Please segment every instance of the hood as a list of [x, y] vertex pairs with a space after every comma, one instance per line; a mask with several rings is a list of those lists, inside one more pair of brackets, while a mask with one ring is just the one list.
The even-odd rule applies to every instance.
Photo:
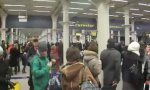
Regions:
[[133, 43], [129, 44], [128, 49], [128, 51], [130, 51], [138, 55], [139, 57], [140, 53], [139, 52], [140, 46], [138, 42], [131, 42]]
[[84, 66], [84, 64], [79, 62], [71, 65], [68, 65], [61, 69], [60, 71], [64, 76], [65, 74], [65, 77], [69, 80], [71, 80], [78, 75], [80, 71]]
[[83, 60], [86, 62], [88, 62], [93, 59], [96, 58], [98, 58], [98, 54], [97, 53], [93, 51], [86, 50], [83, 52], [84, 56]]

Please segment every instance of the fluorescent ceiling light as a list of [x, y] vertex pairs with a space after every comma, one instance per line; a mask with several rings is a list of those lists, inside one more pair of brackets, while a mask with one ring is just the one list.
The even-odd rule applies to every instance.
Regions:
[[77, 2], [70, 2], [73, 4], [78, 4], [87, 5], [91, 5], [91, 3], [87, 3]]
[[116, 7], [113, 5], [111, 6], [109, 7]]
[[73, 14], [77, 14], [77, 12], [69, 12], [67, 13]]
[[81, 14], [90, 15], [96, 15], [93, 13], [83, 13]]
[[95, 9], [88, 9], [91, 11], [98, 11]]
[[146, 20], [150, 20], [149, 18], [142, 18], [140, 19]]
[[83, 10], [83, 8], [68, 8], [70, 9], [79, 10]]
[[138, 3], [138, 5], [145, 6], [150, 6], [150, 4], [140, 3]]
[[4, 4], [4, 6], [12, 6], [21, 7], [25, 7], [25, 5], [14, 5], [8, 4]]
[[34, 7], [45, 8], [53, 8], [50, 6], [32, 6]]
[[125, 12], [117, 12], [115, 13], [123, 14]]
[[117, 15], [108, 15], [111, 17], [120, 17]]
[[12, 9], [8, 9], [8, 11], [12, 11], [16, 12], [19, 11], [23, 12], [24, 11], [28, 11], [26, 10], [18, 10]]
[[129, 2], [126, 0], [113, 0], [111, 1], [122, 2]]
[[135, 8], [130, 8], [130, 10], [136, 11], [140, 10]]
[[132, 13], [132, 15], [141, 16], [143, 16], [143, 14], [140, 14]]
[[44, 2], [57, 2], [54, 0], [34, 0], [32, 1]]
[[20, 16], [19, 14], [18, 18], [27, 18], [27, 16]]
[[150, 12], [149, 10], [144, 10], [144, 12]]
[[39, 12], [51, 12], [49, 11], [42, 11], [38, 10], [34, 10], [32, 11]]

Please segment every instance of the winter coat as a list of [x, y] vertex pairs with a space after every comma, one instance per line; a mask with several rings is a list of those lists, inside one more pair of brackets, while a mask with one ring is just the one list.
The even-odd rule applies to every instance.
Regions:
[[12, 48], [10, 51], [10, 59], [9, 63], [11, 67], [13, 67], [17, 66], [17, 62], [19, 57], [19, 53], [17, 49], [16, 48]]
[[100, 58], [102, 62], [102, 68], [104, 72], [104, 87], [107, 86], [112, 86], [113, 81], [119, 82], [120, 80], [120, 68], [121, 64], [120, 66], [121, 62], [121, 56], [120, 51], [119, 53], [116, 49], [112, 48], [108, 48], [108, 49], [102, 51], [100, 57]]
[[84, 64], [87, 65], [95, 79], [98, 81], [96, 82], [100, 82], [98, 78], [98, 75], [100, 75], [102, 65], [101, 67], [101, 63], [102, 64], [100, 60], [98, 58], [98, 54], [95, 52], [87, 50], [86, 50], [82, 53], [84, 53], [84, 58], [83, 56]]
[[9, 90], [8, 87], [8, 83], [6, 77], [6, 76], [8, 73], [8, 65], [5, 61], [1, 60], [0, 61], [0, 90]]
[[49, 78], [50, 80], [49, 67], [48, 68], [47, 64], [49, 61], [47, 57], [40, 57], [37, 53], [33, 58], [31, 65], [32, 69], [31, 67], [32, 71], [32, 77], [34, 88], [34, 90], [45, 90], [45, 89], [48, 84]]
[[[61, 84], [62, 86], [62, 90], [80, 90], [80, 88], [79, 87], [82, 81], [82, 74], [89, 75], [87, 76], [89, 80], [93, 82], [95, 84], [97, 84], [96, 80], [95, 80], [90, 71], [87, 67], [85, 70], [85, 72], [83, 72], [84, 67], [84, 64], [79, 62], [69, 65], [64, 66], [60, 71], [62, 74]], [[81, 70], [82, 72], [80, 72]]]
[[[123, 81], [131, 84], [135, 89], [136, 90], [141, 90], [139, 89], [143, 82], [142, 81], [142, 74], [141, 70], [142, 68], [140, 64], [142, 64], [139, 62], [141, 62], [140, 58], [141, 57], [136, 54], [130, 51], [129, 50], [123, 59], [122, 72]], [[138, 74], [135, 76], [132, 74], [130, 70], [131, 66], [133, 66], [134, 65], [138, 66], [137, 70], [138, 68]]]

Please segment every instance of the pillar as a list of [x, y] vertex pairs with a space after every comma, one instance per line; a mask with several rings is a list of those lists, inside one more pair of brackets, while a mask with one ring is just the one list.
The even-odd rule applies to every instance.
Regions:
[[10, 43], [13, 44], [14, 40], [13, 29], [14, 28], [11, 28], [10, 37], [11, 37], [10, 41], [11, 39]]
[[57, 22], [58, 16], [52, 15], [52, 23], [53, 21], [52, 28], [52, 42], [55, 43], [57, 42]]
[[134, 19], [131, 23], [131, 36], [132, 40], [137, 41], [137, 38], [135, 28], [135, 23]]
[[1, 16], [2, 27], [1, 28], [1, 40], [7, 41], [6, 40], [6, 18], [7, 16], [5, 14]]
[[15, 35], [15, 40], [18, 40], [18, 31], [19, 33], [18, 28], [16, 28], [15, 32], [16, 30]]
[[120, 42], [120, 36], [121, 38], [120, 31], [118, 31], [118, 36], [117, 34], [118, 38], [118, 42]]
[[114, 38], [114, 31], [112, 30], [110, 30], [110, 37], [113, 38]]
[[130, 25], [129, 27], [130, 24], [129, 17], [130, 19], [129, 14], [129, 8], [125, 8], [124, 14], [125, 16], [125, 21], [124, 19], [125, 23], [125, 45], [129, 45], [130, 41], [129, 34], [130, 36]]
[[66, 62], [66, 52], [69, 47], [69, 12], [68, 14], [69, 10], [69, 1], [67, 0], [61, 0], [63, 5], [63, 61], [64, 59], [63, 64], [66, 64], [67, 60]]
[[47, 33], [48, 32], [47, 34], [48, 36], [48, 42], [51, 43], [51, 29], [48, 29]]
[[110, 36], [110, 33], [109, 28], [110, 30], [109, 26], [110, 28], [109, 23], [109, 4], [108, 4], [104, 1], [103, 1], [99, 3], [98, 8], [98, 19], [97, 24], [98, 22], [97, 26], [98, 32], [97, 30], [98, 33], [97, 38], [99, 47], [98, 48], [99, 54], [97, 55], [100, 55], [101, 51], [104, 51], [102, 50], [106, 49], [107, 45], [107, 42]]

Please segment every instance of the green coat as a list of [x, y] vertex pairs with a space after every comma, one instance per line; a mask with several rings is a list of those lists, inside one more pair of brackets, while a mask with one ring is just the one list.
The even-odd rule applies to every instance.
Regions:
[[34, 90], [45, 90], [45, 88], [47, 85], [50, 78], [49, 70], [51, 69], [47, 66], [48, 61], [49, 62], [48, 58], [41, 57], [37, 54], [33, 57], [32, 62], [32, 66], [31, 67], [32, 73], [32, 77], [34, 88]]

